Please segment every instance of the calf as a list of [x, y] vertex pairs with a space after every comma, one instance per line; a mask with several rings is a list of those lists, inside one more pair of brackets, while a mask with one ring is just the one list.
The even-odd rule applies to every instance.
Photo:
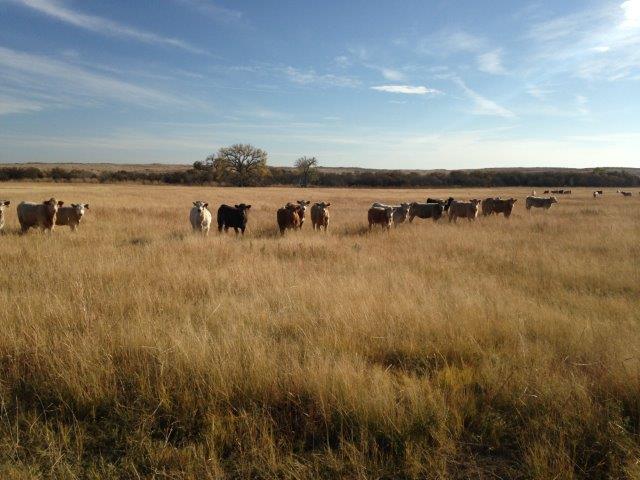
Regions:
[[502, 213], [506, 218], [510, 217], [512, 212], [513, 206], [517, 201], [517, 199], [511, 198], [507, 199], [493, 198], [488, 198], [483, 200], [481, 205], [482, 207], [482, 212], [484, 216], [494, 214], [498, 214]]
[[208, 203], [200, 201], [194, 201], [189, 215], [190, 223], [194, 232], [199, 232], [206, 236], [209, 232], [212, 219], [211, 213], [208, 209]]
[[89, 204], [72, 204], [68, 207], [60, 207], [57, 212], [55, 224], [57, 226], [69, 226], [72, 231], [76, 231], [85, 213], [85, 211], [89, 209]]
[[470, 221], [476, 219], [481, 201], [476, 199], [473, 199], [468, 202], [464, 202], [456, 201], [452, 202], [449, 209], [449, 221], [457, 222], [457, 218], [466, 218]]
[[312, 226], [315, 231], [316, 227], [319, 231], [323, 227], [327, 231], [330, 216], [328, 208], [331, 204], [330, 202], [322, 202], [316, 203], [311, 207], [311, 216]]
[[371, 207], [368, 211], [368, 216], [369, 230], [371, 230], [373, 225], [377, 224], [381, 225], [382, 229], [386, 229], [389, 230], [393, 221], [393, 208], [389, 206], [385, 207]]
[[37, 227], [44, 231], [52, 232], [55, 226], [58, 209], [65, 203], [52, 198], [39, 204], [28, 202], [22, 202], [18, 205], [17, 210], [18, 219], [21, 226], [22, 233], [26, 233], [29, 229]]
[[547, 210], [555, 203], [559, 203], [558, 202], [555, 196], [547, 197], [536, 197], [530, 196], [526, 198], [526, 209], [529, 210], [533, 207], [534, 208], [543, 208]]
[[227, 232], [229, 228], [233, 228], [236, 234], [240, 230], [243, 236], [244, 235], [248, 219], [248, 211], [252, 206], [242, 203], [232, 207], [228, 205], [224, 204], [220, 206], [217, 212], [218, 231], [222, 232], [223, 227], [225, 232]]
[[303, 211], [306, 207], [304, 205], [288, 203], [287, 205], [277, 210], [277, 222], [281, 235], [284, 235], [286, 229], [296, 229], [301, 228]]
[[10, 201], [6, 200], [0, 200], [0, 232], [1, 232], [4, 226], [5, 222], [5, 218], [4, 214], [5, 208], [9, 206], [10, 205]]
[[454, 197], [449, 197], [447, 200], [430, 198], [427, 198], [426, 203], [437, 203], [443, 205], [444, 209], [444, 211], [448, 211], [450, 204], [454, 201]]
[[409, 216], [409, 222], [412, 222], [415, 217], [424, 219], [431, 218], [435, 221], [441, 218], [444, 212], [445, 208], [443, 204], [439, 203], [422, 203], [414, 202], [410, 205]]
[[310, 201], [299, 200], [294, 203], [289, 202], [286, 206], [296, 206], [296, 205], [300, 207], [299, 212], [300, 221], [298, 227], [298, 228], [302, 228], [305, 219], [305, 215], [307, 208], [307, 207], [310, 203]]
[[372, 204], [372, 208], [386, 208], [388, 207], [393, 209], [393, 222], [396, 228], [398, 224], [404, 223], [407, 219], [409, 215], [410, 208], [410, 204], [406, 203], [402, 203], [399, 205], [388, 205], [376, 202]]

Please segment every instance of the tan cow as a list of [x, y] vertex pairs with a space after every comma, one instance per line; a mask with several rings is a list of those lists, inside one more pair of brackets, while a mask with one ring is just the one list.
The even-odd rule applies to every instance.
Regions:
[[5, 208], [9, 206], [10, 205], [10, 201], [6, 200], [0, 200], [0, 232], [1, 232], [4, 226], [5, 222]]
[[368, 211], [368, 216], [369, 230], [371, 230], [373, 225], [380, 225], [384, 229], [390, 230], [393, 220], [393, 208], [389, 206], [385, 207], [371, 207]]
[[89, 204], [72, 204], [68, 207], [59, 207], [56, 217], [56, 226], [69, 226], [72, 231], [76, 231], [85, 213], [85, 210], [89, 210]]
[[311, 208], [311, 216], [312, 226], [314, 230], [321, 230], [323, 226], [326, 232], [328, 228], [329, 223], [330, 215], [328, 208], [331, 204], [330, 202], [320, 202], [314, 204]]
[[478, 214], [479, 208], [481, 201], [477, 199], [473, 199], [468, 202], [454, 201], [451, 204], [449, 208], [449, 221], [457, 222], [457, 218], [466, 218], [470, 221], [475, 220]]
[[310, 201], [299, 200], [294, 203], [290, 202], [286, 204], [286, 207], [291, 206], [299, 206], [298, 212], [300, 219], [299, 226], [297, 227], [301, 229], [304, 223], [306, 210], [307, 210], [307, 207], [310, 203]]
[[55, 226], [58, 209], [65, 203], [52, 198], [39, 204], [28, 202], [21, 202], [17, 208], [18, 219], [20, 223], [22, 232], [26, 233], [28, 229], [37, 227], [44, 231], [52, 232]]

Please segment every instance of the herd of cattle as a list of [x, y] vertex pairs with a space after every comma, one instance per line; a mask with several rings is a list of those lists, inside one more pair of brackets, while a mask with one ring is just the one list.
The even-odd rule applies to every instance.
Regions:
[[[456, 222], [459, 217], [474, 221], [480, 212], [485, 216], [503, 214], [506, 219], [510, 216], [517, 199], [494, 197], [482, 200], [474, 199], [467, 201], [449, 199], [427, 198], [426, 202], [402, 203], [398, 205], [390, 205], [374, 202], [367, 212], [369, 230], [375, 225], [388, 229], [393, 225], [398, 225], [407, 221], [412, 222], [416, 218], [438, 220], [447, 213], [450, 222]], [[21, 202], [17, 208], [17, 215], [23, 234], [31, 228], [38, 228], [45, 231], [52, 231], [55, 226], [68, 226], [75, 232], [90, 204], [79, 203], [64, 207], [64, 202], [52, 198], [41, 203]], [[248, 215], [251, 205], [242, 203], [232, 206], [224, 204], [218, 208], [217, 219], [218, 231], [233, 229], [244, 234], [248, 220]], [[278, 228], [282, 235], [289, 229], [302, 229], [310, 202], [300, 200], [293, 203], [288, 203], [277, 210], [276, 217]], [[208, 207], [208, 202], [196, 201], [190, 211], [190, 223], [193, 230], [208, 234], [212, 221], [212, 215]], [[313, 230], [328, 230], [331, 202], [316, 202], [309, 208]], [[526, 209], [537, 208], [549, 209], [553, 204], [559, 202], [555, 196], [545, 197], [537, 196], [534, 190], [525, 200]], [[0, 232], [3, 228], [5, 223], [5, 211], [11, 201], [0, 200]], [[571, 194], [571, 190], [545, 190], [544, 193]], [[602, 190], [592, 192], [594, 199], [604, 194]], [[618, 190], [617, 192], [626, 197], [632, 196], [631, 192]]]

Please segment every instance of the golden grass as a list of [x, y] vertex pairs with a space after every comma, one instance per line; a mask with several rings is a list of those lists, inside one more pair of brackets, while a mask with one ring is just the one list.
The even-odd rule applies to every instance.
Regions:
[[[610, 193], [594, 201], [587, 190], [576, 189], [548, 212], [524, 210], [525, 189], [459, 190], [221, 189], [186, 187], [9, 183], [0, 185], [0, 197], [12, 200], [0, 246], [0, 478], [639, 478], [640, 470], [640, 202]], [[450, 195], [461, 198], [510, 195], [519, 197], [512, 218], [480, 218], [475, 223], [419, 220], [388, 232], [366, 232], [366, 209], [372, 201], [395, 202]], [[41, 200], [53, 196], [68, 202], [89, 202], [92, 207], [76, 235], [61, 227], [51, 237], [35, 232], [20, 237], [14, 207], [21, 200]], [[246, 202], [253, 205], [246, 237], [213, 233], [207, 239], [191, 233], [187, 214], [194, 199], [217, 204]], [[332, 202], [329, 234], [312, 232], [308, 218], [303, 231], [277, 235], [275, 208], [298, 198]]]

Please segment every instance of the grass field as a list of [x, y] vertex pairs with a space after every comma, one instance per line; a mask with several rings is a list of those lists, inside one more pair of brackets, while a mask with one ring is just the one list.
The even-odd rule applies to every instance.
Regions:
[[[9, 183], [0, 185], [0, 198], [11, 200], [0, 252], [0, 478], [586, 478], [640, 478], [640, 197], [623, 198], [610, 191], [597, 200], [578, 188], [548, 212], [524, 210], [525, 189], [433, 191], [261, 188], [257, 189]], [[394, 202], [449, 196], [460, 198], [513, 195], [520, 199], [511, 218], [479, 218], [475, 223], [417, 220], [388, 232], [366, 232], [366, 210], [371, 201]], [[19, 236], [15, 209], [20, 200], [40, 201], [53, 196], [68, 203], [85, 202], [92, 207], [76, 235], [63, 226], [50, 237], [35, 231]], [[253, 204], [246, 237], [213, 233], [206, 238], [190, 233], [188, 211], [193, 200], [207, 200], [214, 211], [221, 202]], [[276, 207], [299, 198], [332, 202], [329, 234], [312, 232], [309, 219], [303, 230], [280, 238], [275, 223]]]

